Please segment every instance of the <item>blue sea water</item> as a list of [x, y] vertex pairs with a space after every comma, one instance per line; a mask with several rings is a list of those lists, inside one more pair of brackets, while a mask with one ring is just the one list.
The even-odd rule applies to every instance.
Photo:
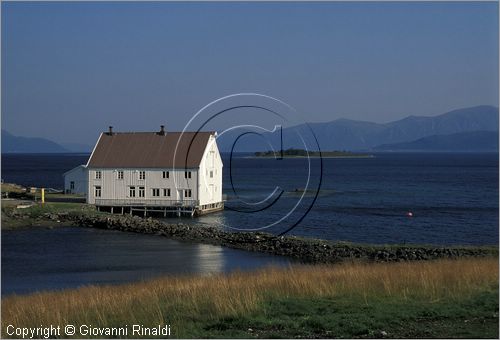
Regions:
[[[239, 155], [231, 160], [224, 154], [223, 191], [227, 198], [225, 211], [194, 218], [168, 218], [169, 221], [197, 225], [216, 225], [229, 230], [249, 230], [258, 229], [279, 234], [300, 222], [289, 234], [341, 241], [384, 244], [397, 243], [448, 245], [497, 245], [499, 226], [498, 154], [419, 153], [405, 154], [381, 153], [372, 158], [346, 158], [311, 160], [310, 168], [307, 159], [257, 159]], [[214, 246], [179, 242], [163, 237], [95, 229], [62, 227], [51, 229], [29, 229], [2, 231], [2, 295], [76, 287], [91, 284], [114, 284], [141, 280], [163, 275], [206, 274], [251, 269], [269, 265], [288, 266], [291, 260], [266, 254], [254, 253]], [[86, 162], [88, 154], [7, 155], [2, 156], [2, 180], [29, 186], [63, 188], [63, 172]], [[411, 210], [413, 217], [407, 215]]]
[[145, 280], [160, 276], [169, 276], [195, 274], [204, 275], [237, 270], [249, 270], [267, 266], [288, 266], [292, 260], [283, 257], [260, 253], [254, 253], [212, 245], [181, 242], [158, 236], [87, 228], [59, 227], [51, 230], [42, 228], [2, 231], [2, 266], [1, 285], [2, 295], [31, 293], [35, 291], [71, 288], [84, 285], [107, 284], [118, 284], [128, 282]]
[[[447, 245], [485, 245], [498, 244], [498, 218], [499, 196], [498, 167], [499, 161], [497, 153], [378, 153], [372, 158], [323, 158], [321, 167], [320, 159], [311, 159], [310, 169], [307, 159], [285, 159], [281, 160], [254, 158], [239, 155], [230, 160], [228, 155], [224, 154], [223, 191], [227, 198], [225, 211], [196, 218], [182, 218], [183, 223], [216, 225], [229, 230], [261, 230], [279, 234], [298, 224], [289, 234], [344, 241], [381, 244], [392, 243], [407, 243]], [[29, 185], [63, 188], [62, 174], [75, 166], [86, 162], [88, 155], [80, 154], [13, 155], [3, 154], [2, 159], [2, 177], [3, 181]], [[316, 196], [316, 191], [321, 180], [321, 188]], [[407, 215], [412, 211], [413, 217]]]

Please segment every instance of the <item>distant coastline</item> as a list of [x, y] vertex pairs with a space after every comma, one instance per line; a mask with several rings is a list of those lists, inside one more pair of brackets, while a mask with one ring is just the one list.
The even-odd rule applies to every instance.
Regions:
[[371, 154], [359, 153], [344, 151], [310, 151], [302, 149], [297, 149], [291, 148], [286, 150], [280, 151], [275, 151], [255, 152], [253, 156], [249, 156], [249, 158], [309, 158], [370, 158], [375, 157], [375, 156]]

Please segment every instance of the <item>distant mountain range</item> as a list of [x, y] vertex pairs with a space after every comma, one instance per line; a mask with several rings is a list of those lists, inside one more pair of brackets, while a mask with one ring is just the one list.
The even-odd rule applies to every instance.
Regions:
[[[406, 118], [385, 124], [344, 119], [338, 119], [331, 122], [303, 124], [283, 129], [283, 148], [305, 148], [299, 136], [300, 134], [308, 146], [316, 144], [310, 131], [313, 131], [322, 150], [338, 150], [361, 151], [384, 150], [396, 149], [401, 151], [406, 150], [415, 150], [416, 147], [423, 151], [436, 151], [434, 147], [430, 146], [433, 142], [440, 143], [439, 150], [450, 150], [456, 151], [473, 149], [478, 150], [491, 150], [491, 141], [492, 135], [485, 139], [480, 132], [498, 132], [499, 120], [498, 108], [491, 106], [478, 106], [451, 111], [437, 116], [428, 117], [424, 116], [410, 116]], [[264, 144], [257, 137], [247, 138], [236, 146], [234, 150], [247, 152], [258, 151], [263, 151]], [[229, 151], [236, 136], [230, 136], [219, 143], [221, 150]], [[273, 133], [266, 136], [274, 147], [279, 147], [280, 143], [279, 133]], [[463, 144], [465, 132], [478, 132], [467, 136], [468, 145]], [[421, 141], [419, 139], [435, 136], [444, 136], [448, 136], [444, 138], [435, 137]], [[495, 150], [499, 149], [497, 144]]]
[[13, 135], [5, 130], [1, 129], [1, 149], [2, 153], [59, 153], [69, 152], [71, 151], [54, 142], [44, 138], [22, 137]]
[[92, 147], [88, 145], [75, 143], [65, 143], [59, 144], [48, 139], [35, 137], [26, 137], [16, 136], [3, 129], [1, 131], [1, 152], [4, 153], [69, 153], [73, 152], [84, 153], [91, 153]]
[[[429, 117], [423, 116], [410, 116], [406, 118], [385, 124], [344, 119], [338, 119], [330, 122], [303, 124], [283, 129], [283, 148], [304, 148], [300, 134], [308, 146], [316, 144], [310, 132], [312, 130], [317, 139], [322, 150], [329, 151], [337, 150], [360, 151], [498, 151], [499, 109], [492, 106], [477, 106], [455, 110], [436, 116]], [[90, 152], [92, 147], [88, 145], [69, 143], [61, 145], [47, 139], [15, 136], [2, 129], [2, 153], [81, 152]], [[260, 138], [251, 138], [243, 137], [234, 150], [248, 152], [265, 151], [269, 149]], [[218, 140], [220, 151], [230, 151], [234, 140], [238, 136], [233, 133], [228, 133]], [[280, 133], [270, 133], [266, 137], [275, 148], [280, 148]]]
[[418, 139], [411, 142], [407, 142], [391, 144], [384, 144], [375, 148], [376, 151], [432, 151], [436, 152], [443, 151], [460, 151], [475, 152], [498, 151], [499, 143], [499, 136], [498, 132], [490, 131], [474, 131], [472, 132], [464, 132], [447, 135], [435, 135]]

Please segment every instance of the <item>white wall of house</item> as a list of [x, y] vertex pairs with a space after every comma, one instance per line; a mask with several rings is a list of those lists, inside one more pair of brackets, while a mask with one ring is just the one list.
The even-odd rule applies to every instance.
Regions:
[[223, 165], [217, 145], [215, 136], [211, 136], [208, 143], [201, 162], [200, 167], [198, 184], [199, 200], [199, 204], [203, 205], [222, 202], [222, 175]]
[[88, 187], [88, 180], [87, 169], [84, 165], [80, 165], [70, 170], [64, 174], [64, 191], [65, 193], [86, 195]]
[[[172, 169], [132, 169], [128, 168], [116, 169], [99, 169], [93, 168], [88, 171], [89, 181], [89, 188], [88, 203], [92, 204], [96, 203], [95, 199], [108, 200], [122, 199], [132, 201], [151, 200], [167, 201], [171, 200], [180, 201], [188, 201], [197, 200], [197, 169], [189, 169], [185, 171], [189, 174], [187, 179], [184, 170]], [[135, 188], [135, 196], [131, 196], [131, 187]], [[139, 192], [144, 187], [144, 196], [142, 197]], [[163, 172], [168, 172], [168, 178], [164, 178]], [[96, 193], [100, 190], [100, 197], [96, 197]], [[144, 179], [142, 179], [141, 172], [144, 172]], [[152, 190], [156, 188], [156, 192]]]

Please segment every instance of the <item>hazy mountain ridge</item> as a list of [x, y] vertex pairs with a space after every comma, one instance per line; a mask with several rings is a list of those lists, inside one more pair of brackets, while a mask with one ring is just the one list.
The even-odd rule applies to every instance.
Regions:
[[435, 135], [421, 138], [416, 141], [391, 144], [384, 144], [374, 148], [375, 150], [380, 151], [456, 151], [479, 152], [483, 152], [498, 151], [498, 140], [499, 136], [498, 132], [492, 131], [473, 131], [471, 132], [463, 132], [446, 135]]
[[[352, 151], [385, 150], [393, 149], [402, 150], [406, 147], [413, 151], [415, 147], [426, 148], [430, 151], [437, 149], [429, 144], [434, 142], [439, 144], [441, 148], [448, 145], [451, 150], [458, 151], [456, 144], [466, 149], [470, 148], [462, 140], [466, 140], [478, 150], [482, 148], [490, 149], [493, 136], [485, 137], [480, 134], [460, 135], [467, 132], [498, 132], [499, 116], [497, 107], [483, 105], [455, 110], [436, 116], [411, 116], [385, 124], [341, 118], [330, 122], [302, 124], [294, 127], [283, 129], [283, 148], [306, 148], [298, 133], [303, 137], [307, 147], [314, 149], [315, 141], [311, 133], [312, 129], [322, 150], [345, 150]], [[92, 146], [83, 144], [65, 143], [59, 144], [44, 138], [35, 138], [15, 136], [2, 129], [2, 153], [15, 152], [21, 153], [62, 152], [91, 152]], [[254, 137], [244, 137], [240, 139], [234, 150], [248, 152], [265, 151], [269, 149], [263, 141], [258, 139]], [[230, 151], [235, 139], [241, 131], [225, 133], [224, 138], [217, 139], [221, 151]], [[264, 134], [276, 150], [280, 148], [280, 133]], [[448, 136], [443, 139], [431, 136]], [[454, 137], [456, 145], [452, 144]]]
[[[283, 148], [304, 148], [304, 144], [298, 135], [299, 132], [308, 147], [316, 145], [311, 133], [313, 131], [322, 150], [339, 150], [360, 151], [373, 150], [382, 145], [412, 142], [425, 137], [477, 131], [498, 131], [498, 108], [486, 105], [455, 110], [436, 116], [410, 116], [396, 121], [383, 124], [345, 119], [338, 119], [330, 122], [303, 124], [283, 129]], [[255, 138], [246, 138], [235, 148], [239, 151], [262, 151], [263, 142], [257, 143]], [[280, 148], [280, 133], [266, 134], [274, 148]], [[220, 145], [221, 150], [227, 151], [231, 149], [233, 138], [229, 137], [225, 140], [221, 140]]]
[[498, 131], [498, 108], [490, 106], [479, 106], [469, 108], [454, 110], [444, 114], [433, 117], [417, 116], [411, 116], [395, 122], [387, 124], [389, 127], [389, 132], [393, 143], [397, 142], [413, 140], [424, 137], [435, 135], [444, 135], [470, 131]]
[[4, 153], [61, 153], [69, 152], [71, 151], [58, 144], [50, 140], [44, 138], [32, 137], [26, 137], [16, 136], [2, 129], [1, 132], [1, 152]]

